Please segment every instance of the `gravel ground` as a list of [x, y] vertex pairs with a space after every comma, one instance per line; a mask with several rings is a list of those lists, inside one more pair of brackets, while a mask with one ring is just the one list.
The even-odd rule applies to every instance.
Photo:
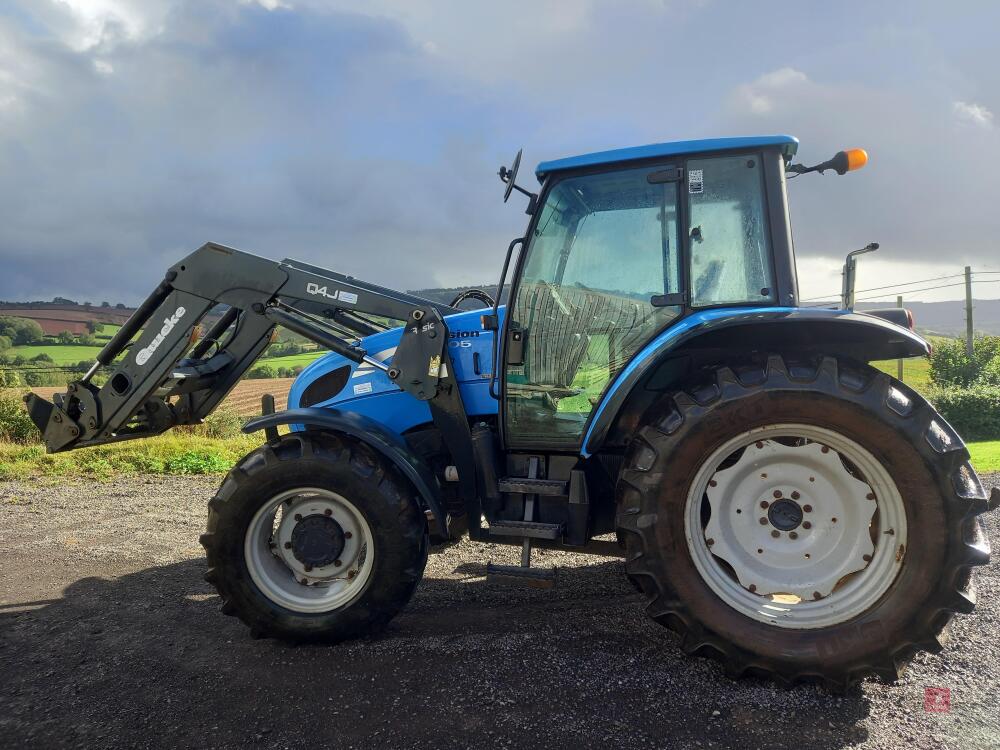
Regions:
[[[998, 563], [978, 572], [979, 606], [974, 615], [957, 619], [943, 655], [919, 655], [901, 682], [890, 687], [870, 681], [839, 697], [811, 685], [785, 689], [755, 680], [730, 681], [713, 662], [683, 657], [675, 636], [645, 618], [639, 595], [625, 582], [620, 560], [551, 552], [538, 554], [540, 563], [560, 566], [560, 588], [553, 592], [504, 588], [484, 583], [485, 561], [515, 561], [516, 550], [465, 542], [430, 557], [424, 580], [407, 609], [380, 636], [331, 647], [296, 647], [251, 639], [240, 623], [219, 614], [217, 596], [202, 579], [204, 559], [197, 541], [216, 479], [147, 477], [106, 484], [0, 483], [0, 746], [7, 747], [509, 747], [841, 747], [974, 748], [1000, 747], [1000, 651], [996, 636], [1000, 615]], [[950, 689], [950, 712], [925, 712], [925, 687]], [[1000, 533], [996, 514], [987, 520], [995, 550]]]

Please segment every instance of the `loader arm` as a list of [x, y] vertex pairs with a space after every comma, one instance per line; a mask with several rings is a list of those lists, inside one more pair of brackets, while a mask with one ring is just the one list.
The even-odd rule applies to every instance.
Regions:
[[[269, 345], [274, 327], [280, 324], [343, 356], [387, 370], [400, 387], [428, 399], [435, 397], [445, 379], [427, 375], [427, 367], [398, 354], [391, 370], [344, 339], [364, 336], [379, 328], [366, 314], [403, 321], [428, 317], [423, 326], [408, 327], [403, 337], [415, 340], [401, 352], [432, 349], [446, 362], [448, 338], [443, 316], [459, 310], [293, 260], [278, 262], [209, 242], [167, 270], [163, 281], [105, 346], [86, 375], [51, 402], [31, 393], [25, 399], [29, 414], [42, 433], [49, 453], [159, 434], [177, 425], [197, 424], [210, 414]], [[98, 369], [112, 364], [126, 348], [102, 387], [91, 382]], [[201, 337], [200, 323], [219, 305], [228, 306]], [[420, 333], [431, 319], [438, 329], [430, 340]]]

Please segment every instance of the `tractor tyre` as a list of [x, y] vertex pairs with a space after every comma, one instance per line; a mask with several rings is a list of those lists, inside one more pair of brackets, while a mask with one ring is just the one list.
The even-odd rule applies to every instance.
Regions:
[[346, 436], [315, 432], [295, 432], [249, 453], [228, 475], [209, 504], [207, 531], [201, 538], [209, 562], [205, 579], [219, 591], [224, 614], [235, 616], [250, 628], [252, 637], [269, 637], [296, 642], [333, 642], [378, 632], [406, 605], [421, 578], [428, 552], [428, 529], [412, 487], [390, 462], [361, 442]]
[[709, 370], [704, 378], [658, 400], [644, 416], [631, 444], [617, 489], [617, 527], [626, 544], [626, 570], [642, 586], [651, 618], [680, 634], [684, 652], [718, 659], [729, 676], [755, 675], [785, 683], [816, 681], [839, 693], [870, 674], [892, 683], [908, 660], [920, 650], [941, 651], [953, 614], [971, 612], [976, 600], [972, 568], [989, 562], [990, 548], [980, 516], [988, 502], [962, 440], [925, 400], [905, 385], [868, 366], [827, 357], [803, 363], [771, 354], [764, 362]]

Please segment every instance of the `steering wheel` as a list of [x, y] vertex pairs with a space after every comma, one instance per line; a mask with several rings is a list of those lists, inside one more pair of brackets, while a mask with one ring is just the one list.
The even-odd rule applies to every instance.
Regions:
[[492, 308], [495, 303], [494, 299], [486, 292], [480, 289], [470, 289], [462, 292], [455, 297], [448, 306], [452, 307], [456, 307], [462, 302], [468, 299], [474, 299], [484, 303], [488, 307]]
[[506, 188], [503, 201], [507, 202], [515, 186], [515, 181], [518, 171], [521, 159], [523, 149], [519, 149], [516, 155], [512, 165], [509, 169], [505, 166], [501, 166], [498, 174], [502, 182], [506, 183]]

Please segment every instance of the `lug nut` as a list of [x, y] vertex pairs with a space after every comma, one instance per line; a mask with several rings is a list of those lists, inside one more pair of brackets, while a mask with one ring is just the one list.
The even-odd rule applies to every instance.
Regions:
[[798, 500], [800, 497], [800, 493], [797, 491], [793, 491], [790, 497], [794, 500]]
[[815, 591], [813, 593], [814, 600], [818, 600], [822, 598], [821, 592]]
[[828, 453], [830, 449], [829, 448], [828, 446], [822, 446], [821, 451], [823, 454]]
[[765, 509], [769, 507], [769, 502], [765, 500], [760, 502], [760, 507], [764, 509]]
[[707, 545], [710, 546], [714, 545], [715, 541], [713, 538], [710, 538], [706, 540]]
[[295, 514], [294, 516], [294, 520], [297, 521], [297, 522], [302, 520], [302, 515], [300, 514]]
[[342, 565], [342, 561], [339, 559], [338, 559], [334, 561], [334, 565], [338, 567]]
[[344, 534], [344, 538], [347, 539], [351, 539], [353, 535], [352, 534], [351, 532], [347, 531], [345, 531]]
[[771, 535], [772, 537], [776, 538], [780, 537], [780, 533], [779, 531], [775, 529], [776, 530], [772, 530]]
[[717, 481], [713, 479], [708, 482], [710, 487], [716, 487], [717, 485]]
[[876, 500], [876, 497], [874, 493], [868, 493], [866, 496], [868, 500], [872, 500], [872, 501]]
[[308, 564], [306, 564], [305, 566], [304, 564], [304, 569], [306, 572], [310, 572], [313, 570], [313, 566]]
[[756, 592], [756, 585], [752, 584], [748, 587], [748, 588], [751, 593]]
[[326, 516], [331, 516], [332, 514], [332, 510], [328, 508], [328, 509], [325, 510], [324, 513]]
[[872, 556], [867, 554], [865, 554], [864, 556], [863, 554], [863, 559], [865, 562], [869, 562], [872, 560]]
[[793, 539], [793, 540], [798, 538], [798, 536], [797, 532], [793, 531], [789, 533], [789, 538]]
[[812, 506], [808, 504], [807, 504], [803, 506], [803, 511], [807, 513], [812, 512]]
[[285, 549], [291, 549], [292, 547], [292, 543], [290, 542], [285, 542], [283, 546], [284, 546]]
[[308, 579], [304, 578], [302, 579], [301, 579], [300, 583], [304, 585], [308, 585], [309, 584]]
[[805, 521], [802, 525], [804, 529], [810, 529], [812, 526], [811, 522], [807, 521]]
[[761, 525], [767, 525], [768, 521], [769, 520], [765, 517], [760, 517], [759, 521]]
[[780, 499], [782, 496], [782, 492], [779, 490], [774, 490], [773, 495], [776, 499]]

